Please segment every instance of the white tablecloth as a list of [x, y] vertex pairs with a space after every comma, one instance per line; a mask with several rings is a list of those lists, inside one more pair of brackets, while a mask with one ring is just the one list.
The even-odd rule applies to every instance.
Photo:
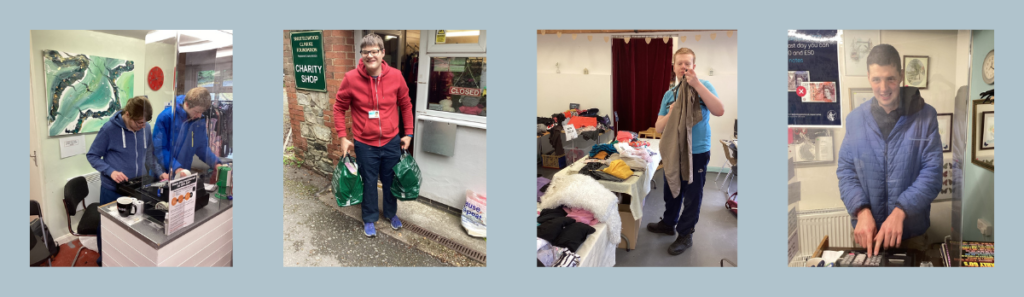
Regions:
[[587, 237], [587, 239], [579, 247], [576, 252], [580, 257], [579, 267], [613, 267], [615, 264], [615, 253], [616, 245], [608, 243], [607, 236], [608, 238], [607, 225], [602, 223], [593, 226], [596, 231]]
[[[633, 175], [621, 182], [616, 182], [604, 180], [597, 181], [612, 192], [628, 194], [632, 196], [630, 203], [630, 210], [635, 220], [640, 220], [643, 215], [643, 206], [646, 198], [651, 189], [651, 181], [658, 166], [661, 160], [661, 155], [659, 154], [651, 157], [652, 161], [648, 163], [646, 171], [641, 172], [636, 170]], [[554, 179], [561, 175], [572, 174], [577, 174], [582, 167], [586, 164], [585, 159], [581, 159], [555, 174]], [[651, 150], [657, 152], [657, 147], [651, 148]]]

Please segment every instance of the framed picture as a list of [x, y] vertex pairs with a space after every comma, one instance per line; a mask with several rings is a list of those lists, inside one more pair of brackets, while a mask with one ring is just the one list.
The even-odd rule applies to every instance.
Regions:
[[977, 99], [972, 101], [972, 124], [971, 137], [972, 141], [971, 148], [972, 152], [971, 159], [972, 164], [994, 172], [995, 147], [994, 128], [994, 100], [985, 100]]
[[994, 129], [994, 111], [988, 111], [986, 112], [982, 112], [981, 120], [982, 122], [982, 130], [981, 134], [982, 138], [980, 141], [980, 145], [979, 149], [984, 150], [992, 150], [995, 148]]
[[850, 94], [851, 110], [856, 108], [866, 102], [870, 101], [873, 97], [873, 93], [871, 88], [850, 88]]
[[904, 85], [907, 86], [916, 87], [920, 89], [927, 89], [928, 84], [929, 64], [929, 56], [910, 56], [908, 55], [904, 57], [903, 69], [905, 74], [904, 81]]
[[809, 82], [810, 78], [809, 71], [788, 71], [788, 92], [795, 92], [798, 86], [801, 86], [805, 82]]
[[942, 114], [937, 114], [938, 128], [939, 135], [942, 142], [942, 148], [943, 152], [951, 152], [951, 145], [950, 143], [951, 139], [951, 135], [952, 113], [940, 113]]
[[793, 152], [793, 156], [794, 164], [802, 165], [817, 164], [830, 164], [834, 162], [835, 158], [835, 147], [833, 141], [833, 135], [831, 130], [820, 128], [790, 128], [790, 133], [791, 137], [790, 144], [790, 148]]
[[880, 31], [876, 30], [843, 30], [844, 40], [843, 50], [844, 48], [845, 74], [848, 76], [867, 76], [867, 66], [866, 62], [868, 54], [874, 46], [880, 44]]

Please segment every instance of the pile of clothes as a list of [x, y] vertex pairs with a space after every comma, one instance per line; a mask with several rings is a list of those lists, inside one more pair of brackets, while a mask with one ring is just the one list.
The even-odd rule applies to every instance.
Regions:
[[608, 129], [613, 129], [612, 122], [608, 115], [598, 116], [599, 111], [596, 107], [589, 109], [570, 109], [564, 112], [552, 114], [552, 117], [537, 117], [537, 135], [542, 135], [547, 132], [555, 132], [551, 130], [562, 131], [561, 125], [572, 124], [580, 136], [587, 140], [596, 140], [601, 133]]
[[578, 173], [584, 175], [589, 176], [597, 180], [605, 180], [609, 181], [620, 182], [635, 174], [646, 171], [650, 162], [652, 161], [652, 156], [658, 154], [644, 147], [635, 148], [626, 143], [620, 143], [613, 144], [597, 144], [592, 147], [585, 165], [580, 169]]
[[552, 263], [556, 263], [571, 267], [577, 265], [579, 256], [575, 253], [589, 235], [596, 231], [593, 227], [597, 222], [589, 211], [564, 207], [555, 208], [542, 210], [537, 220], [538, 261], [546, 266], [559, 266]]
[[607, 242], [596, 244], [618, 245], [621, 239], [621, 223], [617, 207], [617, 196], [589, 177], [575, 174], [556, 177], [548, 186], [539, 204], [538, 223], [537, 230], [538, 266], [551, 267], [555, 266], [572, 267], [579, 264], [580, 256], [575, 253], [589, 236], [595, 232], [595, 225], [603, 223], [608, 226]]

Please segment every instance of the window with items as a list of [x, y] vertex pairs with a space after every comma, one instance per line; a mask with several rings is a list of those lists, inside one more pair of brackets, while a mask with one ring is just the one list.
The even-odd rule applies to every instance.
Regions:
[[427, 96], [428, 102], [427, 108], [430, 110], [486, 117], [487, 104], [486, 71], [486, 57], [432, 57], [430, 65], [430, 83]]

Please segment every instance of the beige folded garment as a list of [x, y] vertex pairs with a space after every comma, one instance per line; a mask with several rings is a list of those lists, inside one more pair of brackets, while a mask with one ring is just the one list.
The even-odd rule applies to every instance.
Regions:
[[659, 147], [663, 160], [665, 177], [674, 197], [679, 197], [682, 192], [682, 179], [692, 183], [692, 127], [702, 120], [702, 116], [699, 97], [694, 89], [683, 80], [677, 88], [675, 106], [668, 115], [668, 120]]

